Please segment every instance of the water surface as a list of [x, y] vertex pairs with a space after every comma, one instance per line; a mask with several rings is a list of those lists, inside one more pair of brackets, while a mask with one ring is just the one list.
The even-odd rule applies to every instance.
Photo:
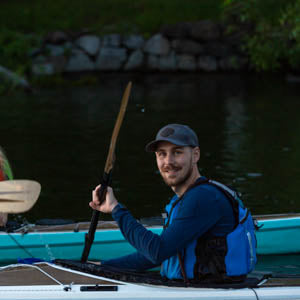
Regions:
[[155, 137], [157, 130], [168, 123], [181, 123], [189, 125], [198, 133], [201, 149], [200, 171], [202, 175], [218, 180], [233, 187], [242, 193], [244, 202], [254, 214], [286, 213], [300, 212], [299, 186], [300, 178], [300, 89], [299, 85], [288, 83], [279, 77], [247, 76], [222, 74], [214, 75], [108, 75], [96, 86], [59, 88], [38, 90], [33, 94], [17, 93], [0, 97], [1, 145], [6, 151], [16, 178], [38, 180], [42, 186], [42, 193], [34, 208], [21, 216], [32, 222], [44, 218], [64, 218], [79, 221], [91, 219], [91, 212], [88, 206], [92, 190], [99, 182], [103, 171], [111, 135], [124, 88], [129, 80], [134, 81], [127, 112], [121, 130], [116, 151], [116, 161], [113, 177], [113, 184], [117, 198], [126, 205], [137, 218], [158, 216], [173, 194], [162, 182], [156, 168], [154, 156], [144, 151], [144, 145]]

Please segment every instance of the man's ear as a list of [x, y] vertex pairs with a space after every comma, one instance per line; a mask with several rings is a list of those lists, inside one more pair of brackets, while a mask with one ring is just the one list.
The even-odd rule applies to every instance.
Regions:
[[199, 160], [200, 158], [200, 149], [199, 147], [195, 147], [194, 149], [193, 147], [193, 159], [196, 164]]

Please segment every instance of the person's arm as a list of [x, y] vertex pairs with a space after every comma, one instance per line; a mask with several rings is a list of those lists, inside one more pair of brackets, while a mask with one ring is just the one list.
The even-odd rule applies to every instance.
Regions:
[[127, 209], [120, 205], [114, 196], [111, 188], [108, 188], [105, 202], [100, 206], [96, 193], [97, 187], [93, 194], [93, 201], [89, 204], [92, 208], [97, 209], [103, 212], [112, 212], [112, 216], [118, 224], [122, 233], [126, 239], [132, 246], [136, 248], [138, 252], [154, 265], [158, 265], [166, 259], [173, 256], [190, 242], [205, 232], [215, 224], [219, 218], [220, 214], [216, 203], [216, 199], [211, 192], [203, 189], [200, 194], [193, 189], [187, 193], [182, 201], [182, 206], [177, 216], [172, 222], [170, 226], [160, 235], [155, 234], [136, 221]]
[[158, 265], [166, 259], [174, 255], [185, 247], [190, 242], [212, 227], [219, 220], [220, 213], [216, 204], [217, 200], [211, 192], [206, 190], [201, 190], [201, 193], [191, 189], [187, 194], [182, 201], [182, 205], [178, 214], [169, 227], [160, 235], [155, 234], [147, 229], [133, 218], [129, 211], [119, 204], [115, 206], [112, 212], [112, 216], [117, 222], [123, 235], [130, 244], [140, 253], [154, 264]]

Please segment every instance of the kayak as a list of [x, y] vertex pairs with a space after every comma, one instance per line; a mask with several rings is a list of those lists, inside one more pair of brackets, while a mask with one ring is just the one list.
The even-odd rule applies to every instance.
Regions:
[[[0, 265], [14, 263], [19, 259], [34, 257], [45, 260], [62, 259], [66, 258], [76, 260], [80, 260], [84, 246], [85, 236], [89, 227], [89, 222], [85, 222], [63, 225], [28, 225], [20, 228], [13, 232], [0, 231]], [[257, 251], [258, 255], [285, 254], [300, 253], [300, 214], [283, 214], [279, 215], [267, 215], [255, 216], [257, 223], [258, 229], [256, 233], [257, 241]], [[115, 222], [106, 221], [108, 222], [99, 222], [95, 236], [94, 242], [90, 251], [89, 260], [109, 259], [134, 252], [134, 248], [125, 240]], [[146, 227], [156, 234], [160, 234], [162, 230], [162, 225], [147, 225], [147, 221], [142, 222]]]
[[94, 299], [137, 299], [141, 300], [152, 299], [192, 299], [196, 300], [213, 299], [231, 300], [235, 299], [254, 300], [264, 300], [275, 299], [279, 300], [300, 299], [300, 277], [286, 277], [277, 278], [267, 274], [251, 275], [245, 282], [224, 284], [191, 283], [188, 287], [181, 282], [170, 282], [157, 279], [151, 272], [136, 274], [130, 274], [120, 271], [106, 270], [96, 265], [90, 264], [81, 264], [77, 262], [67, 261], [58, 262], [53, 264], [43, 262], [30, 265], [17, 264], [0, 267], [0, 290], [1, 300], [29, 300], [42, 299], [55, 300], [62, 299], [66, 300], [77, 299], [85, 300]]

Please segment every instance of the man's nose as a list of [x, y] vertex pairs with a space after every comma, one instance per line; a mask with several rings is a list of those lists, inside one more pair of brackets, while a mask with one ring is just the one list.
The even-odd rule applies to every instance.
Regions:
[[174, 157], [172, 153], [168, 153], [165, 158], [165, 163], [168, 164], [172, 164], [174, 161]]

